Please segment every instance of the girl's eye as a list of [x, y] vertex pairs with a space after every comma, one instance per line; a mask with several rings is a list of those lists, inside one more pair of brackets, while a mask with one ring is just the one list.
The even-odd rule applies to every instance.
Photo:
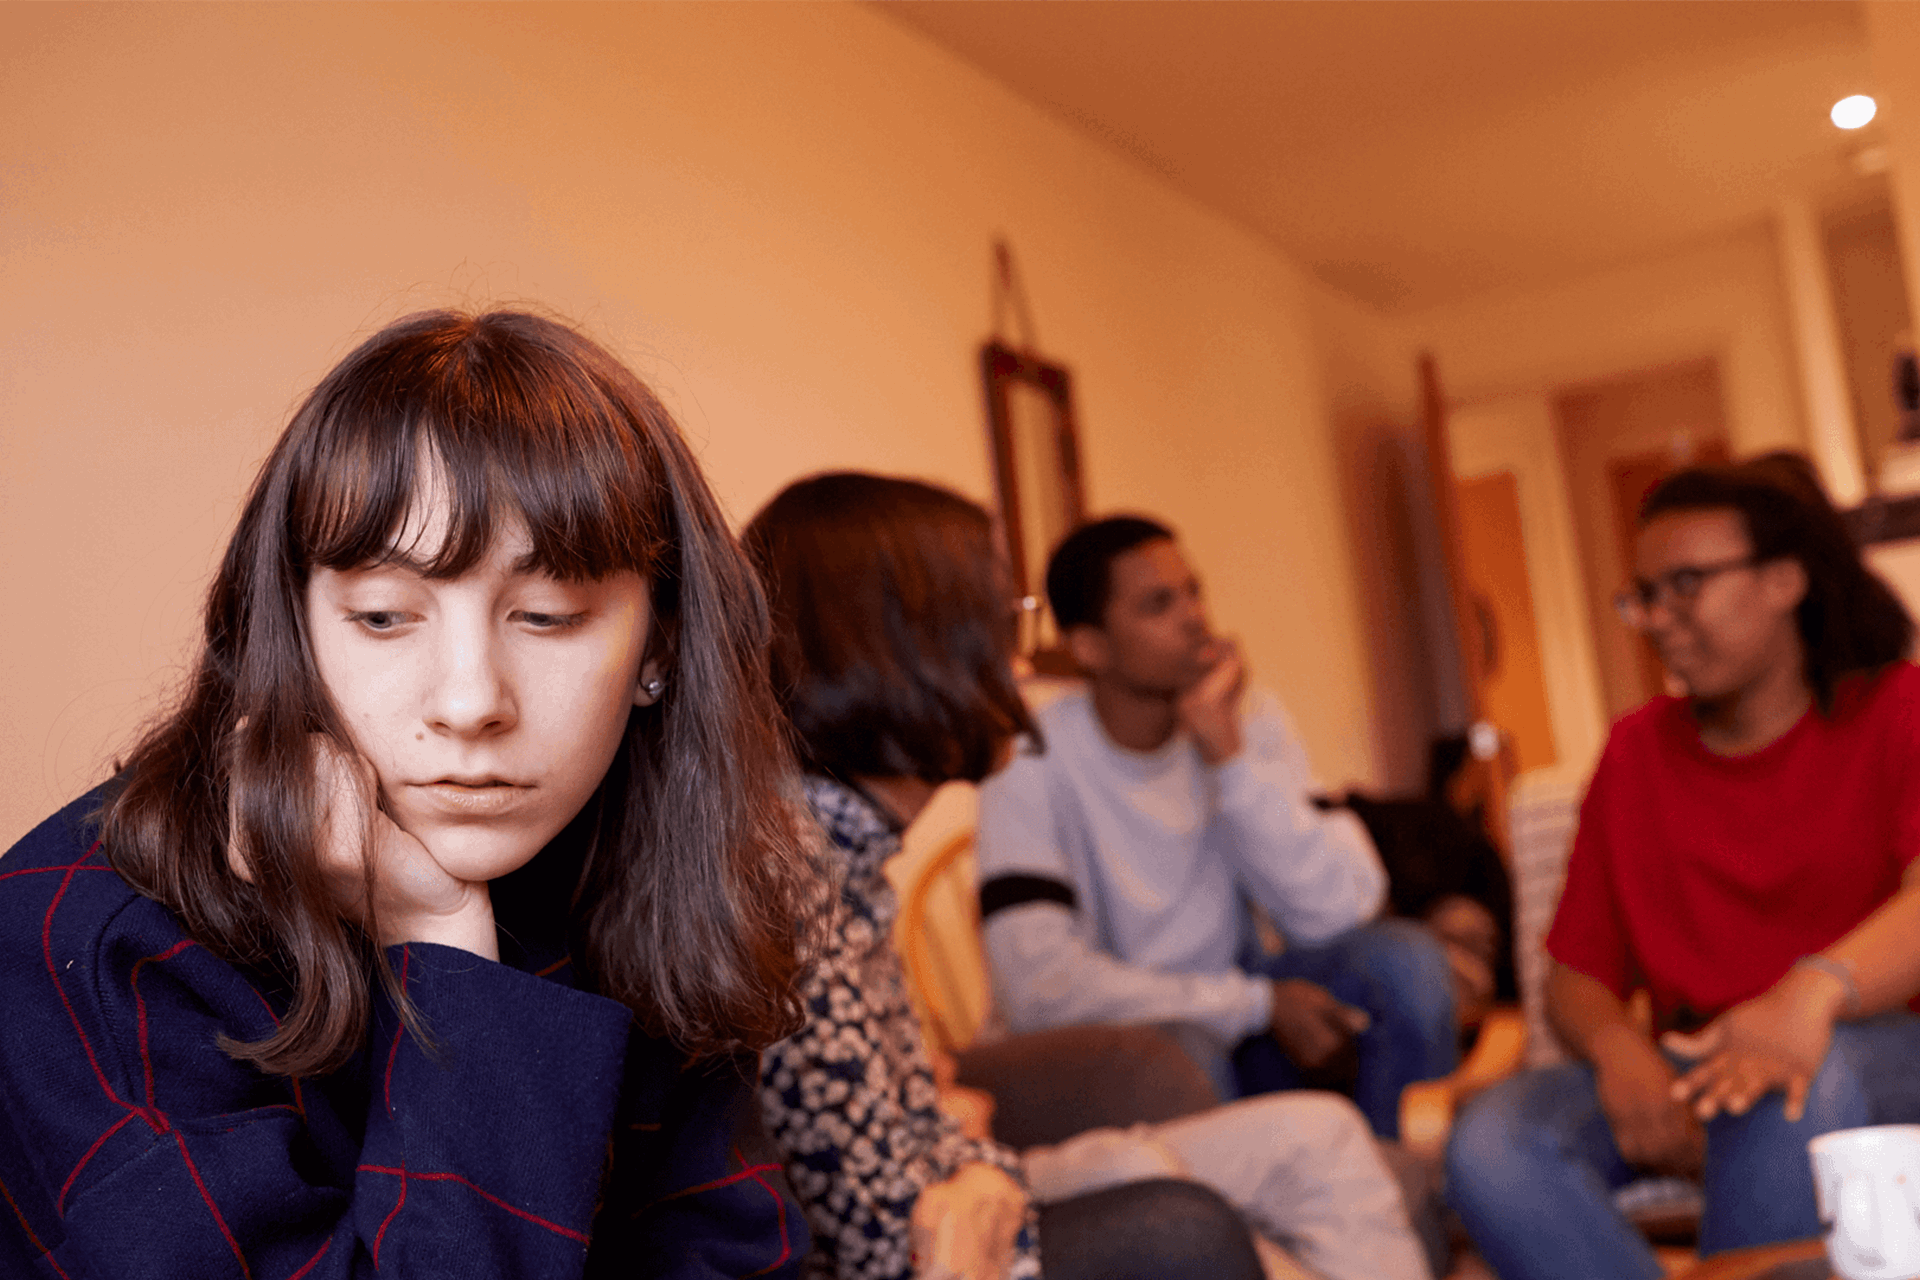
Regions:
[[583, 613], [567, 614], [542, 613], [522, 610], [513, 614], [516, 619], [537, 630], [550, 631], [564, 630], [578, 625], [587, 616]]
[[387, 632], [396, 629], [406, 621], [407, 616], [404, 612], [396, 610], [367, 610], [348, 612], [347, 621], [357, 624], [369, 631], [377, 633]]

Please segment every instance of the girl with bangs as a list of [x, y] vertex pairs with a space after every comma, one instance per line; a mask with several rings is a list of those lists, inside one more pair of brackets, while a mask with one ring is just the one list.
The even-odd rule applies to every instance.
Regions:
[[699, 1276], [793, 1274], [808, 1238], [751, 1104], [756, 1052], [800, 1024], [796, 982], [817, 880], [764, 660], [767, 606], [693, 458], [658, 400], [607, 352], [559, 323], [523, 313], [440, 313], [402, 319], [352, 352], [306, 399], [262, 468], [208, 595], [204, 650], [177, 707], [140, 741], [117, 777], [47, 820], [0, 860], [0, 1193], [0, 1274], [68, 1277]]

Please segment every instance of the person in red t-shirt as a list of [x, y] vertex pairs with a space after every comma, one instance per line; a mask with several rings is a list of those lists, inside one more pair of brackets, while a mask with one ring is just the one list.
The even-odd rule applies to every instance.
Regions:
[[[1449, 1193], [1482, 1252], [1502, 1277], [1660, 1277], [1653, 1252], [1612, 1204], [1612, 1191], [1651, 1172], [1703, 1173], [1707, 1196], [1698, 1239], [1703, 1254], [1819, 1233], [1806, 1142], [1823, 1131], [1920, 1119], [1920, 1021], [1903, 1007], [1920, 982], [1920, 669], [1904, 660], [1915, 628], [1898, 599], [1867, 568], [1804, 458], [1775, 453], [1743, 464], [1685, 470], [1658, 485], [1643, 504], [1634, 583], [1616, 599], [1626, 622], [1646, 635], [1685, 697], [1660, 697], [1617, 722], [1589, 787], [1558, 913], [1549, 937], [1548, 1014], [1577, 1062], [1525, 1074], [1490, 1090], [1465, 1111], [1448, 1147]], [[1649, 992], [1661, 1045], [1627, 1013], [1633, 989]]]

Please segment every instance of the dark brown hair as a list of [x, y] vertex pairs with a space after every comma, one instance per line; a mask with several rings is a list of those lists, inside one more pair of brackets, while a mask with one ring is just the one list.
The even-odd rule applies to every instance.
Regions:
[[1119, 515], [1088, 523], [1071, 532], [1051, 553], [1046, 573], [1046, 588], [1056, 624], [1062, 633], [1078, 626], [1103, 627], [1111, 593], [1111, 565], [1116, 558], [1149, 542], [1174, 538], [1174, 532], [1159, 522], [1143, 516]]
[[949, 490], [916, 481], [856, 473], [829, 473], [798, 481], [776, 496], [752, 521], [742, 536], [765, 581], [774, 616], [773, 678], [811, 768], [838, 777], [913, 777], [934, 783], [982, 779], [995, 767], [1009, 739], [1035, 730], [1009, 667], [1017, 635], [1011, 586], [984, 510]]
[[[527, 565], [575, 581], [632, 569], [649, 579], [656, 628], [649, 642], [670, 677], [663, 699], [631, 713], [623, 746], [575, 828], [586, 833], [575, 964], [602, 993], [630, 1005], [642, 1026], [698, 1054], [762, 1047], [799, 1025], [795, 982], [805, 905], [814, 894], [810, 828], [795, 803], [794, 772], [762, 660], [769, 629], [764, 598], [688, 448], [657, 398], [604, 349], [559, 322], [529, 314], [432, 312], [404, 318], [368, 340], [331, 371], [297, 411], [256, 480], [206, 601], [205, 646], [180, 703], [133, 751], [105, 818], [107, 856], [130, 883], [179, 914], [191, 935], [231, 961], [276, 971], [291, 987], [291, 1006], [273, 1037], [228, 1050], [275, 1073], [308, 1074], [338, 1065], [363, 1039], [373, 981], [401, 995], [366, 931], [342, 919], [318, 867], [317, 834], [326, 805], [315, 784], [315, 734], [354, 751], [310, 657], [304, 586], [316, 566], [347, 569], [385, 558], [430, 468], [446, 477], [451, 516], [445, 540], [424, 563], [428, 575], [454, 578], [482, 559], [505, 522], [522, 520], [533, 545]], [[229, 808], [253, 875], [246, 883], [228, 869]]]
[[1826, 495], [1809, 461], [1800, 454], [1780, 450], [1740, 463], [1692, 467], [1665, 478], [1645, 498], [1639, 515], [1642, 525], [1665, 513], [1730, 509], [1744, 525], [1756, 563], [1791, 558], [1803, 566], [1808, 591], [1796, 611], [1796, 624], [1805, 650], [1805, 677], [1822, 711], [1831, 713], [1836, 685], [1848, 673], [1873, 671], [1907, 655], [1912, 645], [1915, 624], [1891, 589], [1863, 563], [1857, 545]]

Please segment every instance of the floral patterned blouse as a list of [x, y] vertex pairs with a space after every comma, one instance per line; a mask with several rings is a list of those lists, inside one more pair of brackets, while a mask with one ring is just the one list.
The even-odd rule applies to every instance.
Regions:
[[[806, 1271], [811, 1280], [895, 1280], [913, 1275], [910, 1217], [917, 1195], [972, 1162], [985, 1161], [1022, 1181], [1017, 1158], [1008, 1148], [967, 1138], [938, 1108], [931, 1065], [889, 934], [899, 906], [882, 866], [901, 846], [897, 835], [867, 799], [836, 781], [808, 778], [806, 796], [828, 838], [833, 864], [845, 872], [840, 909], [826, 953], [802, 988], [810, 1021], [799, 1033], [767, 1050], [762, 1057], [761, 1101], [769, 1132], [785, 1155], [791, 1183], [807, 1213], [815, 1244]], [[1035, 1218], [1030, 1206], [1009, 1280], [1035, 1280], [1040, 1275]]]

